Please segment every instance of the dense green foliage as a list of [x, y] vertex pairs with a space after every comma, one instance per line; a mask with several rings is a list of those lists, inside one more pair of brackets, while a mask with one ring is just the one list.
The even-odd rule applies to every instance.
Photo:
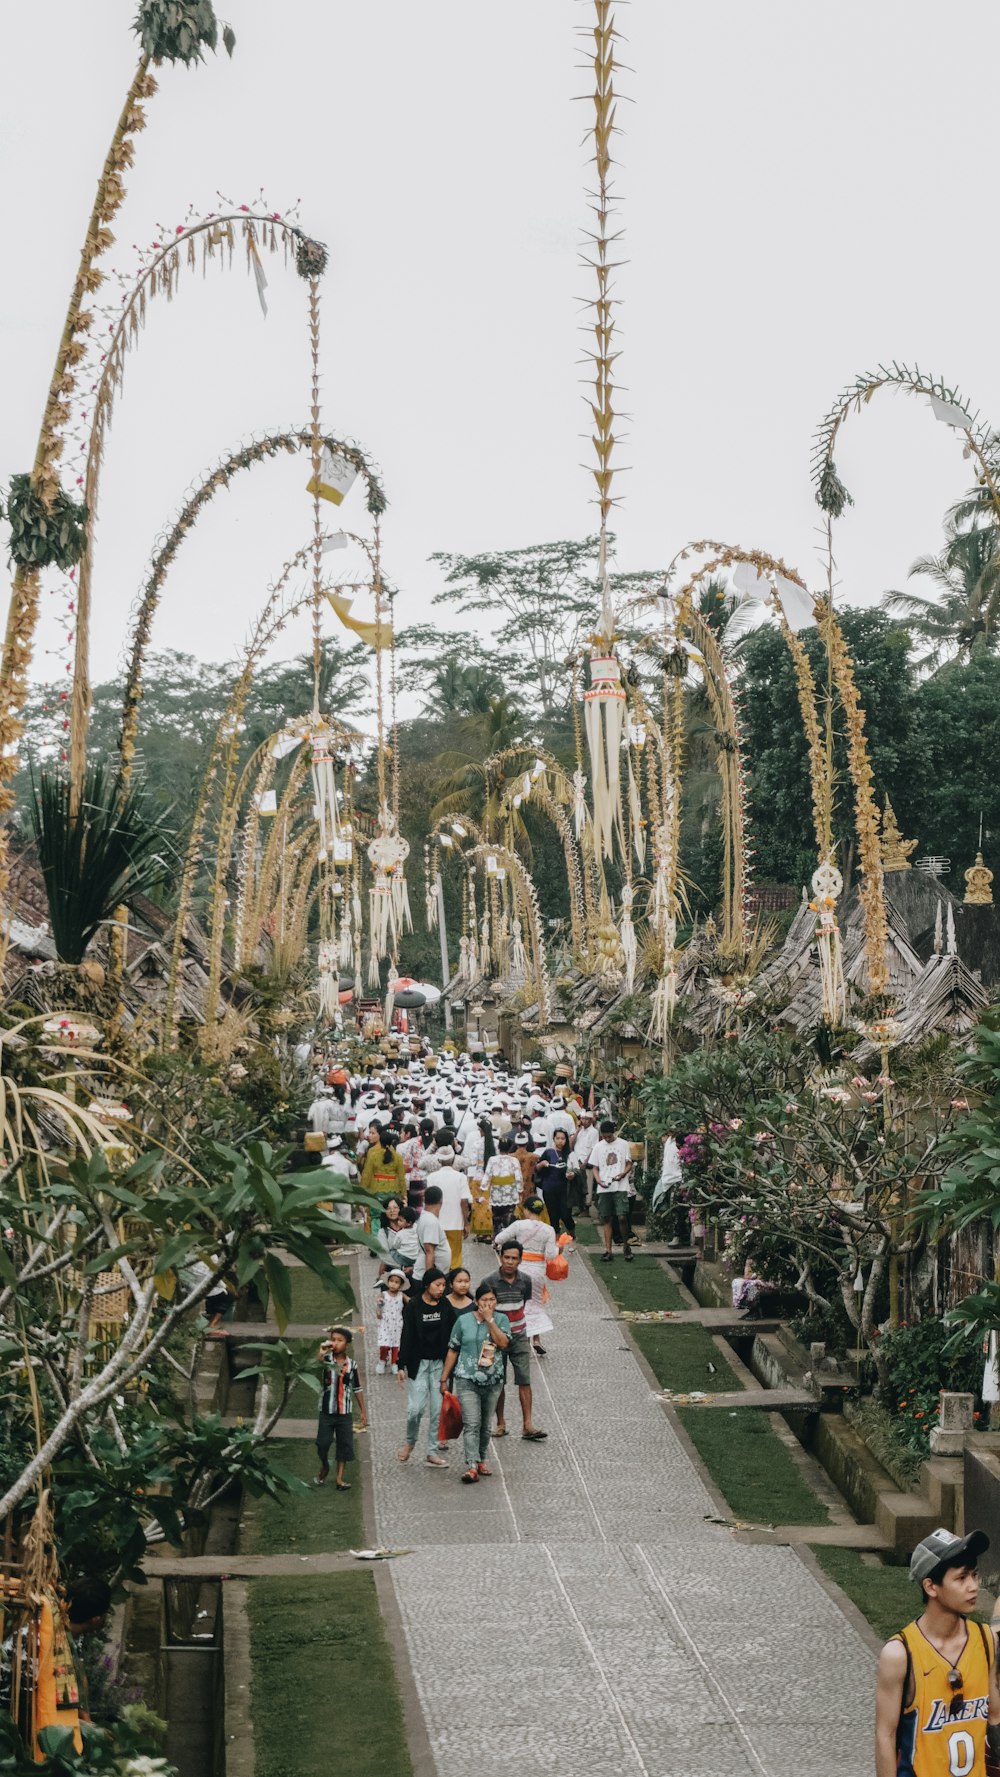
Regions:
[[24, 473], [11, 476], [6, 502], [0, 503], [0, 518], [5, 517], [9, 527], [9, 551], [12, 562], [27, 568], [54, 566], [66, 572], [79, 561], [84, 547], [87, 509], [84, 504], [76, 502], [60, 487], [49, 506], [33, 486], [30, 475]]
[[[217, 49], [219, 28], [212, 0], [141, 0], [133, 28], [140, 39], [143, 52], [154, 60], [180, 61], [186, 65], [203, 60], [203, 48]], [[227, 25], [222, 32], [224, 47], [231, 56], [235, 44], [235, 33]]]
[[[881, 611], [843, 611], [840, 620], [855, 663], [878, 799], [890, 797], [905, 835], [919, 839], [921, 853], [953, 858], [962, 868], [974, 861], [982, 813], [986, 836], [1000, 831], [1000, 782], [994, 768], [1000, 718], [1000, 658], [982, 647], [943, 666], [933, 677], [917, 676], [908, 632]], [[807, 755], [790, 656], [778, 631], [764, 627], [748, 638], [741, 652], [741, 678], [752, 785], [752, 818], [758, 878], [796, 885], [807, 880], [815, 866]], [[853, 818], [839, 705], [833, 705], [838, 785], [835, 829], [848, 867], [852, 863]], [[803, 637], [821, 693], [826, 687], [826, 659], [815, 629]]]
[[119, 777], [100, 763], [87, 768], [78, 806], [74, 806], [69, 775], [64, 771], [43, 771], [34, 793], [31, 814], [40, 867], [45, 885], [53, 937], [60, 961], [79, 964], [98, 929], [111, 920], [119, 906], [133, 907], [137, 897], [156, 888], [169, 873], [170, 833], [154, 817], [146, 792], [134, 783], [123, 791]]

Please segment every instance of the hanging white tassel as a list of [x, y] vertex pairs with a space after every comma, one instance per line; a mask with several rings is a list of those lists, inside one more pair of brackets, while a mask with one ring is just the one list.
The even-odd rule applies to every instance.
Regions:
[[339, 966], [346, 971], [351, 966], [353, 943], [352, 939], [351, 912], [351, 906], [345, 903], [342, 916], [339, 936], [338, 959]]
[[836, 915], [836, 903], [843, 889], [843, 878], [836, 866], [828, 859], [819, 865], [812, 878], [813, 899], [809, 906], [817, 914], [816, 939], [820, 974], [822, 1011], [824, 1019], [836, 1026], [843, 1024], [846, 1014], [846, 988], [843, 966], [842, 940]]
[[310, 735], [312, 754], [311, 768], [314, 802], [314, 811], [319, 830], [320, 851], [321, 859], [333, 855], [335, 841], [340, 837], [337, 807], [337, 796], [332, 736], [327, 729], [316, 729]]
[[521, 981], [527, 978], [528, 970], [528, 959], [523, 940], [522, 923], [516, 916], [512, 920], [511, 931], [510, 954], [510, 974], [512, 978]]
[[334, 1018], [339, 1004], [339, 991], [338, 958], [336, 946], [328, 941], [321, 941], [318, 948], [318, 961], [319, 973], [318, 996], [319, 1014], [322, 1019], [329, 1021]]
[[676, 946], [677, 924], [675, 916], [668, 914], [663, 923], [664, 958], [661, 973], [653, 992], [648, 1037], [650, 1042], [662, 1045], [666, 1043], [677, 1002], [677, 959]]
[[470, 953], [470, 938], [464, 934], [459, 941], [459, 961], [456, 975], [452, 983], [452, 988], [462, 987], [464, 989], [471, 981], [472, 975]]
[[590, 755], [595, 836], [595, 849], [608, 859], [613, 856], [615, 833], [624, 845], [623, 833], [620, 754], [627, 709], [618, 661], [611, 655], [591, 656], [592, 687], [584, 692], [584, 723]]
[[391, 915], [394, 943], [397, 946], [405, 932], [412, 932], [413, 928], [408, 896], [408, 891], [406, 879], [401, 868], [391, 874]]
[[506, 909], [501, 916], [496, 942], [496, 958], [498, 975], [503, 978], [507, 976], [509, 965], [509, 930]]
[[628, 786], [629, 808], [634, 850], [640, 872], [645, 868], [646, 847], [640, 793], [633, 767], [631, 746], [628, 750]]
[[372, 944], [380, 958], [386, 954], [387, 938], [391, 931], [394, 950], [406, 931], [413, 931], [404, 868], [410, 850], [408, 842], [399, 835], [388, 807], [383, 803], [379, 816], [380, 833], [367, 849], [370, 862], [375, 875], [375, 883], [371, 892]]
[[578, 768], [573, 775], [573, 815], [575, 836], [578, 842], [581, 840], [587, 819], [586, 790], [586, 778], [583, 772]]
[[480, 973], [484, 976], [488, 976], [491, 971], [491, 962], [490, 923], [488, 910], [483, 916], [481, 924], [479, 952], [479, 963]]
[[369, 953], [368, 983], [370, 988], [378, 989], [380, 985], [380, 959], [373, 948]]
[[636, 935], [632, 915], [634, 900], [634, 891], [627, 881], [622, 887], [622, 915], [619, 927], [619, 935], [624, 959], [625, 973], [625, 991], [630, 995], [634, 988], [638, 956]]
[[387, 991], [384, 1006], [384, 1023], [386, 1031], [390, 1030], [394, 1007], [394, 999], [395, 989], [399, 979], [399, 975], [395, 965], [391, 963], [389, 971]]

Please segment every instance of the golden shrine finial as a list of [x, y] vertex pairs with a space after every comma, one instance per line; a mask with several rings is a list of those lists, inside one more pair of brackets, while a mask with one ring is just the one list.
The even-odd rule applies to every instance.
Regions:
[[886, 873], [910, 869], [910, 855], [916, 848], [919, 842], [915, 840], [903, 840], [891, 803], [887, 795], [885, 802], [882, 823], [881, 844], [883, 871]]
[[975, 864], [964, 873], [966, 885], [964, 900], [966, 905], [993, 905], [994, 899], [992, 889], [994, 874], [984, 863], [982, 851], [977, 851]]

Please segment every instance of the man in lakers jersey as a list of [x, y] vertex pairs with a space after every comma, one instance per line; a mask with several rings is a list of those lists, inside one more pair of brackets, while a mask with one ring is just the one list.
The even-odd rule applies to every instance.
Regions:
[[988, 1748], [992, 1764], [1000, 1755], [1000, 1706], [994, 1631], [970, 1619], [978, 1598], [977, 1558], [989, 1547], [989, 1538], [978, 1529], [961, 1538], [943, 1528], [931, 1532], [913, 1551], [909, 1569], [924, 1602], [920, 1616], [886, 1644], [879, 1658], [876, 1700], [875, 1777], [986, 1777]]

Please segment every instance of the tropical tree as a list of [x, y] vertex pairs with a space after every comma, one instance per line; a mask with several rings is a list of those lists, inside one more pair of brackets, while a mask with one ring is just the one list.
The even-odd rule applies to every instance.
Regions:
[[[172, 1339], [229, 1272], [242, 1288], [258, 1281], [269, 1291], [280, 1332], [284, 1332], [293, 1307], [288, 1256], [337, 1289], [330, 1247], [369, 1238], [331, 1213], [330, 1202], [374, 1204], [321, 1169], [295, 1174], [282, 1172], [286, 1154], [259, 1140], [238, 1148], [212, 1142], [204, 1173], [152, 1151], [119, 1171], [103, 1146], [64, 1164], [61, 1181], [44, 1179], [28, 1158], [0, 1175], [0, 1318], [7, 1336], [0, 1346], [0, 1397], [5, 1398], [5, 1424], [29, 1423], [29, 1445], [10, 1473], [8, 1449], [0, 1517], [16, 1509], [69, 1445], [106, 1491], [120, 1492], [121, 1475], [108, 1482], [109, 1461], [130, 1470], [154, 1451], [174, 1471], [183, 1467], [183, 1488], [167, 1492], [163, 1507], [173, 1533], [180, 1505], [206, 1504], [203, 1476], [248, 1469], [261, 1481], [257, 1444], [274, 1423], [276, 1400], [284, 1402], [291, 1365], [280, 1380], [273, 1372], [261, 1419], [249, 1441], [221, 1436], [222, 1428], [206, 1422], [195, 1429], [197, 1450], [174, 1424], [165, 1446], [146, 1419], [133, 1423], [139, 1457], [121, 1416], [132, 1392], [147, 1386], [167, 1361]], [[100, 1305], [113, 1293], [125, 1300], [113, 1313]], [[161, 1505], [151, 1493], [145, 1505], [155, 1516]]]
[[952, 510], [946, 520], [944, 548], [937, 554], [921, 556], [911, 567], [908, 576], [929, 581], [936, 591], [928, 596], [900, 591], [888, 591], [881, 600], [884, 608], [897, 614], [899, 622], [918, 641], [918, 664], [937, 670], [948, 658], [968, 659], [976, 648], [996, 649], [1000, 622], [1000, 556], [996, 526], [976, 513], [971, 523], [959, 515], [968, 509], [963, 506]]
[[524, 711], [514, 700], [503, 694], [490, 696], [486, 709], [463, 716], [452, 729], [453, 746], [438, 754], [435, 763], [443, 774], [437, 786], [437, 799], [431, 811], [432, 821], [447, 815], [469, 815], [490, 831], [499, 818], [503, 781], [487, 769], [487, 760], [495, 753], [520, 743], [529, 746]]

